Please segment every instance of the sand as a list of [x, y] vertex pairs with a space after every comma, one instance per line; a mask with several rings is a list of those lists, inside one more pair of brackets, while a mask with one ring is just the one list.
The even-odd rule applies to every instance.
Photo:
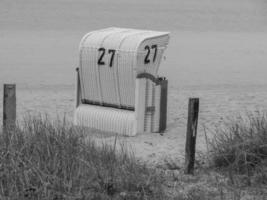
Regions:
[[[65, 116], [72, 122], [74, 107], [74, 99], [75, 69], [78, 64], [78, 45], [81, 38], [87, 31], [114, 26], [158, 30], [171, 32], [170, 44], [165, 54], [165, 58], [162, 62], [159, 73], [169, 78], [168, 115], [168, 127], [166, 133], [162, 136], [158, 134], [146, 134], [131, 138], [120, 138], [121, 141], [126, 142], [135, 152], [139, 159], [158, 165], [167, 159], [182, 162], [184, 153], [188, 97], [200, 97], [200, 105], [197, 152], [206, 151], [203, 127], [205, 126], [210, 130], [221, 124], [224, 118], [251, 110], [266, 110], [267, 106], [267, 67], [267, 3], [263, 0], [176, 0], [159, 0], [137, 1], [119, 0], [115, 1], [105, 0], [57, 0], [33, 1], [35, 0], [15, 1], [1, 0], [0, 6], [0, 83], [17, 83], [17, 89], [18, 119], [21, 120], [25, 114], [29, 113], [33, 114], [46, 113], [53, 118]], [[113, 145], [114, 136], [104, 139]], [[214, 132], [208, 131], [211, 138]], [[2, 102], [2, 95], [0, 95], [0, 102]]]

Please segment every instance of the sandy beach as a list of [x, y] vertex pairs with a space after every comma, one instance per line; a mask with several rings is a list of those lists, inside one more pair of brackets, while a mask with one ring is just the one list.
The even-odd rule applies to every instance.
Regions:
[[[45, 1], [37, 1], [29, 0], [21, 2], [17, 0], [13, 1], [1, 0], [0, 6], [0, 83], [17, 83], [17, 99], [18, 119], [21, 120], [25, 114], [48, 113], [52, 118], [66, 116], [71, 122], [74, 110], [75, 84], [75, 69], [78, 63], [78, 45], [81, 38], [84, 34], [92, 30], [113, 26], [167, 31], [171, 31], [171, 40], [160, 68], [159, 73], [169, 78], [168, 112], [167, 131], [163, 136], [156, 134], [147, 134], [132, 138], [120, 138], [125, 142], [136, 152], [136, 156], [153, 164], [158, 164], [168, 158], [181, 161], [183, 159], [185, 139], [188, 97], [200, 97], [200, 105], [198, 139], [197, 148], [198, 152], [205, 151], [204, 126], [213, 129], [227, 117], [248, 111], [267, 110], [267, 81], [266, 77], [267, 51], [267, 3], [262, 0], [239, 0], [231, 1], [207, 0], [199, 1], [195, 0], [161, 1], [119, 1], [95, 0], [87, 1], [83, 0], [75, 1], [71, 0]], [[104, 139], [110, 143], [114, 143], [114, 136]], [[0, 99], [2, 103], [2, 94]]]

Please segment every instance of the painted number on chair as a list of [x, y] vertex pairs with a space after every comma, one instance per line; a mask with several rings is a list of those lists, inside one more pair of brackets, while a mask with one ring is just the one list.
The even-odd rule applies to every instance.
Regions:
[[[100, 52], [98, 60], [98, 65], [105, 65], [105, 61], [104, 63], [103, 59], [106, 53], [106, 49], [104, 48], [99, 48], [98, 50], [99, 54]], [[113, 65], [114, 56], [116, 51], [117, 50], [112, 49], [108, 49], [107, 54], [110, 55], [109, 67], [112, 67]]]
[[157, 45], [150, 45], [152, 46], [146, 45], [144, 49], [145, 49], [146, 53], [145, 59], [144, 60], [144, 64], [149, 64], [151, 62], [150, 57], [151, 51], [155, 52], [153, 53], [153, 57], [152, 61], [155, 62], [157, 55], [157, 49], [158, 51]]

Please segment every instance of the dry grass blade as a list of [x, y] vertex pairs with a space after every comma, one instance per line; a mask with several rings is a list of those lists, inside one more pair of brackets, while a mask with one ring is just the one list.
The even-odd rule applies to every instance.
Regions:
[[125, 198], [150, 199], [162, 199], [163, 194], [161, 186], [162, 180], [153, 170], [148, 168], [143, 164], [138, 163], [133, 155], [129, 153], [123, 145], [120, 151], [115, 151], [115, 145], [118, 145], [116, 138], [113, 146], [104, 144], [100, 145], [96, 145], [93, 140], [85, 140], [85, 135], [91, 133], [86, 133], [85, 130], [67, 125], [66, 121], [60, 122], [61, 121], [51, 122], [48, 118], [34, 117], [27, 118], [21, 127], [17, 127], [16, 131], [8, 132], [8, 141], [1, 134], [0, 141], [0, 197], [8, 199], [90, 199], [108, 199], [112, 197], [114, 199], [121, 199], [120, 195], [122, 192]]
[[[231, 119], [231, 122], [226, 122], [224, 128], [218, 129], [215, 133], [214, 139], [211, 142], [211, 153], [213, 162], [216, 167], [221, 168], [225, 168], [231, 170], [233, 170], [239, 174], [246, 175], [247, 177], [247, 185], [251, 185], [250, 179], [255, 173], [255, 169], [263, 164], [267, 157], [267, 113], [258, 112], [254, 113], [247, 113], [243, 116], [236, 119]], [[266, 176], [266, 174], [262, 172], [261, 176]]]

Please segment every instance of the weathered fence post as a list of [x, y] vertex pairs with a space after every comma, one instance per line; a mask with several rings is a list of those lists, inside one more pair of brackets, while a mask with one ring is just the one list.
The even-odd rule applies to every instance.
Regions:
[[166, 129], [167, 113], [167, 103], [168, 87], [168, 80], [164, 78], [161, 81], [160, 86], [161, 84], [161, 88], [160, 103], [160, 122], [159, 127], [160, 125], [159, 129], [161, 133], [165, 131]]
[[185, 174], [193, 174], [194, 172], [195, 151], [196, 142], [197, 130], [198, 119], [199, 105], [199, 98], [190, 98], [189, 100], [188, 111], [188, 115], [187, 130], [186, 137], [185, 156]]
[[7, 130], [11, 130], [15, 128], [16, 120], [16, 85], [14, 84], [4, 84], [4, 88], [3, 103], [3, 132], [5, 132]]
[[77, 74], [76, 75], [76, 104], [75, 102], [76, 109], [81, 103], [81, 89], [80, 76], [80, 72], [78, 66], [76, 69]]

